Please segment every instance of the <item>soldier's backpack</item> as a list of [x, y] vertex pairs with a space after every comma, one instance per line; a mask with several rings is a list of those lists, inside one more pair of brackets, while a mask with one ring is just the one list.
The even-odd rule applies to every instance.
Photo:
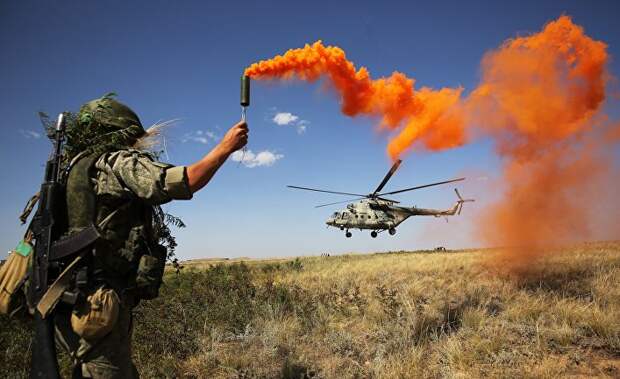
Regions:
[[[6, 261], [0, 267], [0, 314], [7, 314], [12, 315], [16, 313], [25, 306], [28, 305], [25, 297], [28, 273], [32, 265], [33, 253], [33, 248], [32, 243], [33, 235], [28, 229], [23, 239], [14, 250], [10, 251]], [[25, 224], [30, 214], [36, 205], [39, 199], [39, 192], [30, 198], [19, 218], [22, 224]]]

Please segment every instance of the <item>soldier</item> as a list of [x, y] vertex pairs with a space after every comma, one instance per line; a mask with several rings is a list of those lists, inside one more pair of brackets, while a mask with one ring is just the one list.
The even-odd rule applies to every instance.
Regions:
[[128, 107], [110, 97], [106, 96], [83, 105], [77, 115], [76, 122], [67, 129], [66, 153], [68, 160], [66, 185], [68, 236], [94, 224], [101, 236], [87, 252], [76, 275], [74, 286], [82, 295], [83, 300], [73, 304], [60, 301], [55, 309], [54, 321], [57, 341], [70, 355], [74, 364], [74, 377], [110, 378], [131, 378], [139, 376], [131, 358], [132, 309], [141, 299], [151, 299], [157, 296], [166, 258], [166, 249], [159, 244], [158, 230], [163, 220], [157, 217], [157, 206], [178, 199], [188, 200], [209, 182], [216, 172], [232, 153], [246, 145], [248, 137], [248, 126], [242, 121], [230, 128], [218, 145], [200, 160], [188, 166], [174, 166], [156, 161], [149, 153], [133, 148], [146, 133], [137, 115]]

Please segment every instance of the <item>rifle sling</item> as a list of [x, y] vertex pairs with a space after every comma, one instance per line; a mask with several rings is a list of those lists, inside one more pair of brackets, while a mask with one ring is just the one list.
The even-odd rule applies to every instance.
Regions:
[[39, 312], [44, 319], [50, 314], [66, 290], [72, 286], [72, 282], [73, 274], [78, 266], [79, 263], [85, 255], [84, 253], [75, 258], [51, 285], [42, 297], [36, 307]]

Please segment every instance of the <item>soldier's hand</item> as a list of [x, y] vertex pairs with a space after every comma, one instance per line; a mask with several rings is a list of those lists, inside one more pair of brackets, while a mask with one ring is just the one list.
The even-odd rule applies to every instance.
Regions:
[[249, 130], [247, 125], [245, 121], [240, 121], [228, 130], [228, 131], [220, 142], [220, 146], [229, 154], [240, 149], [246, 145], [248, 140], [248, 134]]
[[187, 177], [190, 190], [193, 194], [198, 191], [206, 185], [221, 166], [229, 157], [233, 152], [239, 150], [247, 144], [249, 130], [247, 125], [244, 121], [240, 121], [228, 130], [218, 145], [200, 160], [191, 165], [187, 166]]

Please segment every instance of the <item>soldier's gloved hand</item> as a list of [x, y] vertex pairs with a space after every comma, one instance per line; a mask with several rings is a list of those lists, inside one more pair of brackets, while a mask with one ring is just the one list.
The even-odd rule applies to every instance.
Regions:
[[232, 127], [228, 131], [220, 142], [220, 146], [226, 153], [230, 154], [242, 148], [247, 144], [248, 138], [248, 134], [249, 130], [247, 125], [245, 121], [240, 121]]

